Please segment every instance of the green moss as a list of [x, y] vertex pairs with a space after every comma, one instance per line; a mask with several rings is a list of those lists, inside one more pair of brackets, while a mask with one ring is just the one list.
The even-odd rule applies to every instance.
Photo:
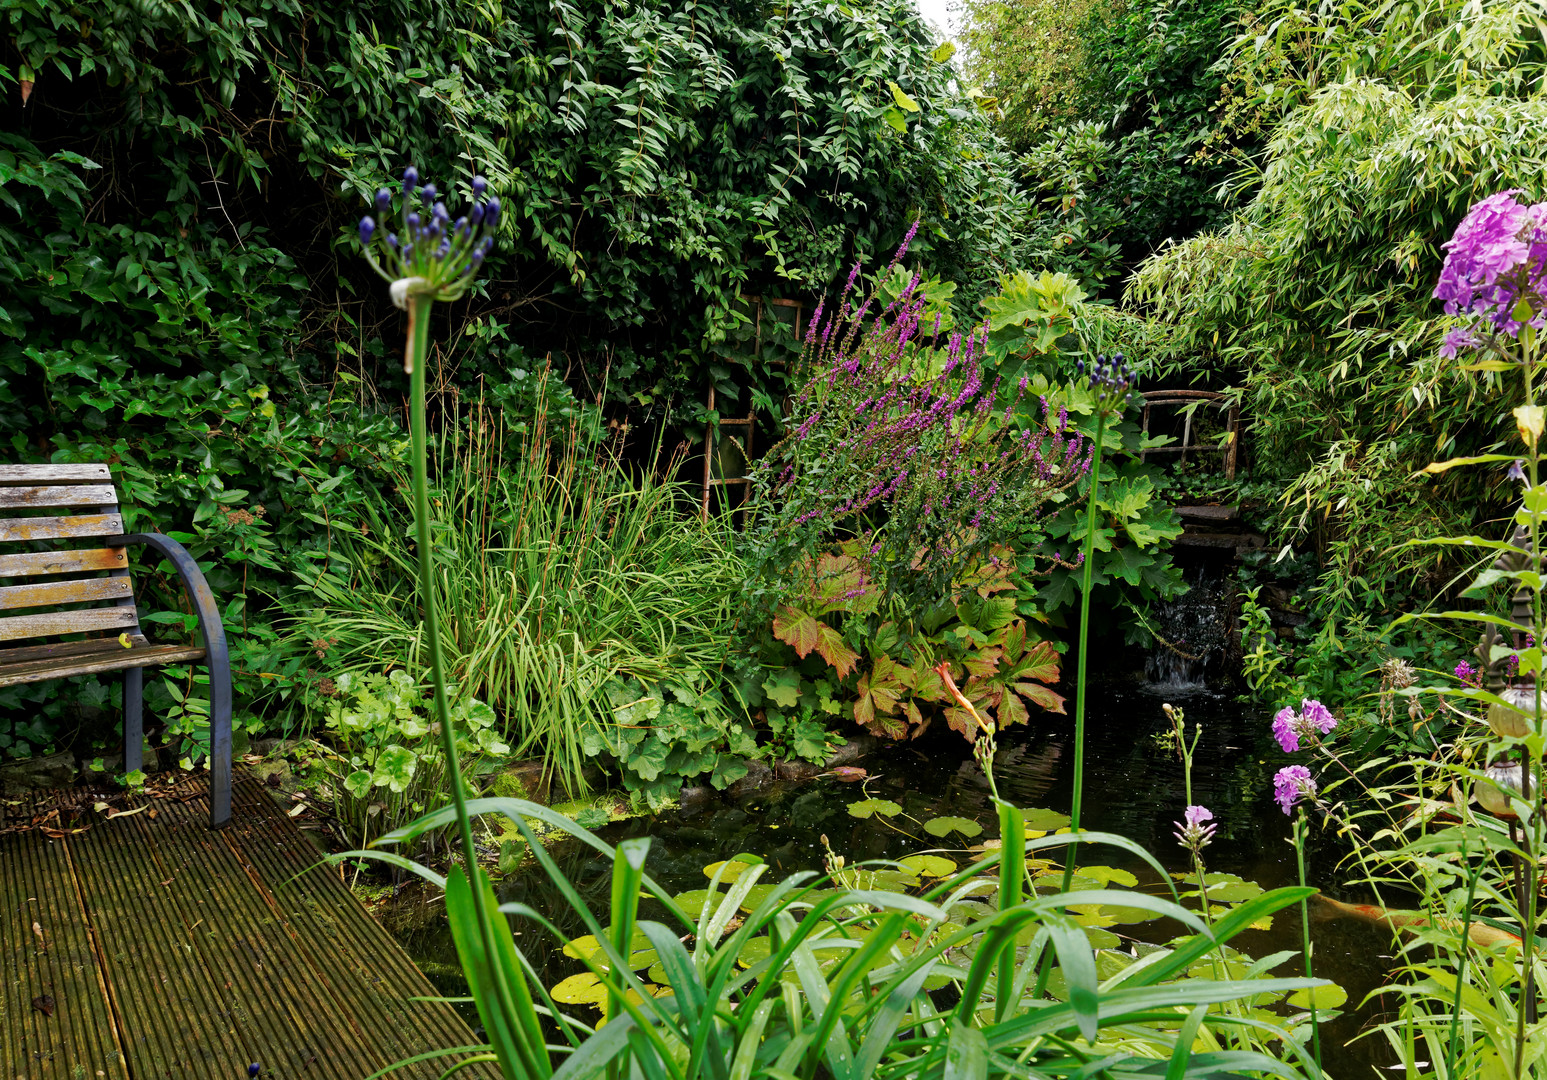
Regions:
[[532, 798], [525, 785], [514, 772], [503, 772], [496, 775], [489, 790], [491, 797], [531, 800]]

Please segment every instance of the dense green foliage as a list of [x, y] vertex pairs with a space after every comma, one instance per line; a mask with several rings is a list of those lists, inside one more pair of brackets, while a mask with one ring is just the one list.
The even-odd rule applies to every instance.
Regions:
[[1501, 188], [1539, 186], [1545, 163], [1539, 140], [1518, 137], [1547, 121], [1542, 89], [1544, 47], [1532, 5], [1436, 3], [1320, 12], [1284, 3], [1264, 13], [1266, 34], [1241, 38], [1233, 62], [1260, 84], [1273, 84], [1271, 103], [1282, 111], [1257, 180], [1259, 191], [1226, 228], [1200, 235], [1156, 257], [1141, 269], [1129, 297], [1163, 319], [1195, 351], [1212, 356], [1213, 370], [1242, 372], [1241, 396], [1253, 421], [1251, 451], [1258, 479], [1273, 480], [1282, 494], [1271, 521], [1281, 543], [1309, 544], [1322, 569], [1313, 601], [1318, 621], [1351, 631], [1439, 595], [1458, 571], [1453, 555], [1433, 547], [1400, 547], [1406, 541], [1475, 530], [1503, 505], [1503, 471], [1414, 477], [1431, 460], [1478, 452], [1510, 435], [1498, 374], [1435, 356], [1448, 320], [1431, 298], [1444, 242], [1469, 204]]
[[1252, 137], [1246, 125], [1220, 126], [1218, 108], [1225, 76], [1218, 65], [1225, 45], [1236, 33], [1239, 0], [1080, 0], [1074, 4], [1035, 0], [967, 0], [964, 31], [968, 74], [995, 96], [1003, 115], [999, 128], [1018, 152], [1026, 181], [1042, 205], [1028, 235], [1043, 265], [1076, 273], [1088, 283], [1116, 285], [1119, 273], [1165, 244], [1221, 222], [1226, 204], [1217, 190]]
[[[500, 244], [476, 296], [446, 308], [430, 410], [482, 390], [519, 424], [546, 402], [560, 420], [578, 412], [540, 357], [585, 399], [639, 424], [701, 430], [705, 385], [716, 382], [723, 400], [775, 399], [779, 379], [739, 350], [738, 292], [807, 296], [855, 256], [891, 246], [916, 217], [925, 223], [915, 250], [972, 289], [1014, 265], [1022, 207], [1010, 159], [905, 0], [879, 0], [842, 8], [810, 1], [776, 9], [742, 3], [457, 5], [431, 0], [372, 8], [250, 0], [216, 9], [100, 2], [61, 7], [29, 0], [6, 9], [0, 83], [14, 111], [0, 142], [0, 412], [15, 460], [105, 460], [113, 464], [132, 528], [156, 527], [186, 540], [204, 564], [233, 631], [239, 708], [269, 691], [294, 692], [319, 674], [310, 651], [281, 643], [271, 621], [297, 581], [350, 571], [337, 539], [368, 520], [366, 507], [392, 488], [404, 447], [396, 313], [356, 261], [339, 256], [366, 195], [409, 161], [463, 189], [475, 169], [507, 200]], [[109, 690], [88, 679], [79, 703], [103, 704]], [[12, 706], [41, 703], [48, 688], [7, 695]]]

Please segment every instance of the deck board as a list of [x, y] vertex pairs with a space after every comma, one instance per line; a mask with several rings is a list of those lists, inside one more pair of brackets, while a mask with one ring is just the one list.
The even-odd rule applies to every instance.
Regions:
[[[5, 963], [0, 993], [0, 1080], [50, 1080], [79, 1077], [238, 1080], [252, 1061], [277, 1080], [357, 1080], [410, 1055], [478, 1041], [449, 1005], [409, 1000], [436, 992], [387, 932], [371, 918], [313, 846], [256, 782], [238, 771], [231, 826], [210, 831], [207, 794], [198, 780], [169, 797], [132, 800], [142, 810], [107, 819], [86, 810], [77, 820], [95, 822], [83, 832], [49, 836], [36, 829], [18, 832], [16, 822], [30, 808], [8, 807], [10, 832], [0, 829], [0, 962]], [[443, 1060], [393, 1074], [412, 1079], [438, 1077], [451, 1062]], [[41, 993], [53, 994], [56, 1012], [47, 1017], [31, 1004]], [[476, 1065], [457, 1076], [493, 1080], [496, 1072]], [[39, 951], [31, 926], [35, 917], [45, 929], [47, 947]], [[67, 815], [50, 824], [74, 824]]]

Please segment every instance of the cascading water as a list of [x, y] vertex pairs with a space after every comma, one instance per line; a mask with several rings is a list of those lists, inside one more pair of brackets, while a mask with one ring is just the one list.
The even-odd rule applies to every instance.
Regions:
[[1233, 628], [1231, 617], [1233, 584], [1227, 575], [1226, 560], [1208, 559], [1199, 562], [1184, 570], [1184, 579], [1190, 587], [1186, 594], [1160, 606], [1154, 619], [1157, 641], [1146, 660], [1145, 674], [1147, 682], [1157, 688], [1174, 691], [1207, 689], [1207, 676], [1222, 663]]

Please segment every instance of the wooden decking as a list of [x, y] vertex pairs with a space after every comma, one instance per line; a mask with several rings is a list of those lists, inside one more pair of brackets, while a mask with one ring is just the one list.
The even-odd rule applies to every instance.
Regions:
[[[0, 805], [0, 1080], [185, 1080], [242, 1080], [251, 1062], [275, 1080], [359, 1080], [398, 1060], [433, 1049], [465, 1046], [478, 1041], [449, 1005], [408, 1000], [436, 993], [395, 942], [367, 913], [295, 825], [251, 778], [238, 774], [230, 827], [209, 831], [207, 789], [196, 779], [152, 796], [116, 800], [128, 812], [109, 818], [86, 806], [50, 816], [41, 800]], [[456, 1059], [440, 1059], [391, 1074], [418, 1079], [438, 1076]], [[456, 1076], [489, 1080], [498, 1074], [474, 1065]]]

